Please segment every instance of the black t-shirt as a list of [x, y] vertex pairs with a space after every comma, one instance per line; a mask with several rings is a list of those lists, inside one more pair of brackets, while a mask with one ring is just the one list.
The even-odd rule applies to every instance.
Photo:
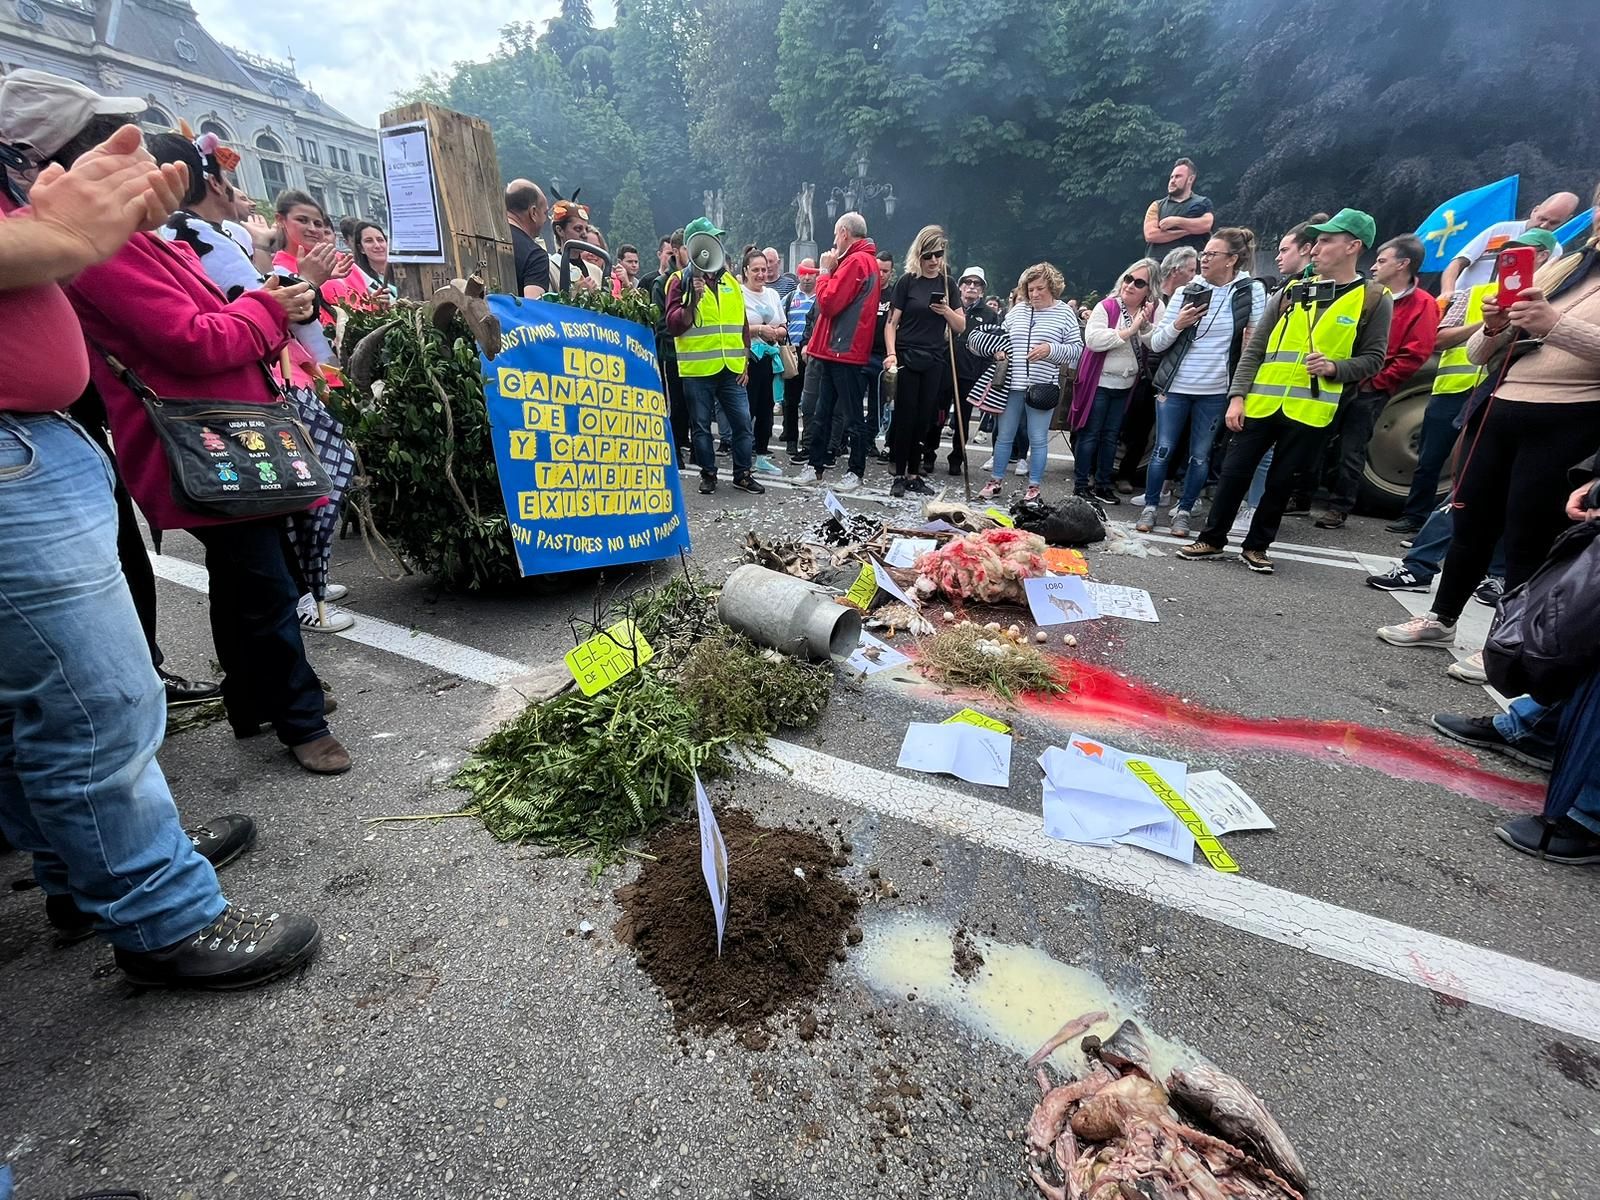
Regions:
[[947, 306], [960, 307], [959, 293], [948, 274], [927, 278], [920, 274], [906, 273], [898, 279], [892, 289], [891, 306], [900, 312], [896, 342], [897, 353], [908, 349], [939, 355], [943, 354], [949, 327], [944, 317], [930, 309], [931, 296], [942, 292]]
[[[1203, 195], [1193, 194], [1186, 200], [1180, 201], [1164, 198], [1158, 202], [1157, 220], [1173, 216], [1187, 218], [1195, 218], [1214, 213], [1213, 203]], [[1203, 250], [1212, 235], [1206, 233], [1189, 235], [1158, 245], [1147, 245], [1147, 256], [1160, 260], [1174, 249], [1187, 246], [1195, 249], [1197, 253]]]
[[529, 235], [519, 227], [512, 225], [511, 231], [516, 270], [516, 295], [522, 295], [527, 287], [532, 286], [550, 290], [550, 257], [543, 243]]

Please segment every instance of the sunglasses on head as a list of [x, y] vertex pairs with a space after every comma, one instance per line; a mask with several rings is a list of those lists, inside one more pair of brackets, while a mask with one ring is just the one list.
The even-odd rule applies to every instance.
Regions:
[[1137, 288], [1148, 288], [1150, 282], [1146, 279], [1135, 277], [1130, 274], [1125, 274], [1122, 278], [1122, 282], [1127, 285], [1131, 285]]
[[921, 257], [922, 261], [932, 261], [945, 258], [945, 250], [933, 250], [922, 253]]

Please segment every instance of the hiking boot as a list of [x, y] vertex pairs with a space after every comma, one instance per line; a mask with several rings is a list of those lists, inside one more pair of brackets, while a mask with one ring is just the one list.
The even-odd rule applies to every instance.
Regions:
[[1477, 603], [1495, 609], [1505, 592], [1505, 581], [1503, 577], [1495, 576], [1487, 576], [1473, 593], [1473, 598]]
[[978, 496], [979, 500], [990, 500], [1000, 496], [1004, 486], [1001, 480], [992, 478], [982, 488]]
[[733, 486], [738, 490], [751, 494], [765, 494], [766, 488], [756, 480], [753, 473], [748, 473], [741, 475], [735, 475], [733, 479]]
[[1152, 531], [1155, 524], [1157, 511], [1155, 506], [1145, 505], [1135, 525], [1136, 532], [1143, 533], [1148, 533]]
[[1337, 530], [1345, 527], [1347, 520], [1347, 513], [1331, 510], [1326, 512], [1314, 522], [1316, 528], [1331, 530]]
[[325, 602], [320, 610], [313, 596], [308, 593], [300, 597], [297, 603], [297, 614], [301, 629], [329, 633], [337, 633], [351, 628], [355, 623], [355, 617], [347, 611]]
[[1566, 816], [1552, 822], [1539, 816], [1524, 816], [1507, 821], [1496, 827], [1496, 835], [1509, 846], [1521, 852], [1564, 865], [1587, 865], [1600, 863], [1600, 837]]
[[[184, 830], [194, 847], [217, 871], [233, 862], [254, 844], [256, 828], [252, 818], [241, 814], [218, 816], [207, 823]], [[46, 916], [49, 924], [58, 931], [57, 946], [62, 947], [82, 940], [92, 935], [96, 927], [96, 918], [80, 909], [70, 895], [52, 895], [46, 895]]]
[[1435, 713], [1429, 723], [1438, 732], [1452, 739], [1477, 748], [1494, 751], [1529, 766], [1548, 772], [1553, 768], [1552, 756], [1533, 747], [1519, 746], [1502, 735], [1492, 717], [1467, 717], [1449, 713]]
[[903, 476], [895, 476], [891, 485], [890, 493], [892, 497], [903, 497], [906, 493], [908, 485], [906, 478]]
[[1173, 537], [1186, 537], [1190, 536], [1192, 514], [1188, 511], [1179, 509], [1172, 518], [1170, 531]]
[[221, 697], [221, 687], [218, 683], [207, 681], [192, 681], [156, 667], [157, 673], [163, 684], [167, 709], [173, 709], [202, 703]]
[[699, 485], [698, 490], [700, 494], [712, 494], [716, 492], [718, 482], [716, 476], [702, 476]]
[[821, 476], [815, 467], [808, 464], [802, 468], [796, 475], [791, 478], [791, 482], [798, 485], [812, 485], [820, 482]]
[[1460, 681], [1472, 684], [1487, 684], [1487, 677], [1483, 657], [1483, 652], [1479, 650], [1465, 658], [1452, 663], [1447, 668], [1447, 675]]
[[1275, 569], [1274, 565], [1265, 552], [1246, 549], [1241, 552], [1242, 561], [1252, 571], [1262, 574], [1273, 574]]
[[1405, 566], [1398, 566], [1383, 574], [1368, 576], [1365, 581], [1368, 586], [1381, 591], [1392, 592], [1404, 591], [1425, 593], [1430, 590], [1431, 580], [1423, 580]]
[[352, 760], [348, 751], [336, 737], [330, 733], [308, 743], [292, 747], [293, 756], [302, 768], [311, 773], [325, 775], [337, 775], [351, 770]]
[[1433, 645], [1448, 648], [1455, 642], [1455, 624], [1446, 625], [1431, 614], [1425, 614], [1401, 623], [1382, 627], [1377, 631], [1377, 638], [1389, 644], [1398, 646]]
[[114, 958], [131, 983], [144, 987], [172, 987], [211, 990], [234, 990], [258, 985], [287, 974], [312, 959], [321, 941], [317, 924], [310, 916], [250, 913], [231, 905], [217, 919], [192, 936], [163, 949], [140, 953], [117, 947]]
[[1399, 534], [1413, 534], [1420, 531], [1422, 523], [1407, 517], [1402, 517], [1383, 526], [1387, 532]]
[[1190, 561], [1216, 557], [1224, 554], [1224, 548], [1213, 545], [1203, 540], [1197, 540], [1190, 544], [1179, 548], [1176, 552], [1176, 556]]

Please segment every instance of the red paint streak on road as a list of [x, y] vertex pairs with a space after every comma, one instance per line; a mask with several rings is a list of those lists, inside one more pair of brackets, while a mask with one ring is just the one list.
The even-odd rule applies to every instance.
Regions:
[[1056, 695], [1028, 693], [1016, 698], [1019, 707], [1060, 724], [1098, 728], [1113, 727], [1180, 736], [1204, 745], [1286, 752], [1329, 761], [1348, 761], [1401, 778], [1434, 784], [1513, 811], [1542, 812], [1545, 790], [1543, 783], [1516, 780], [1478, 767], [1475, 755], [1394, 732], [1345, 722], [1294, 718], [1250, 718], [1209, 709], [1122, 676], [1107, 667], [1071, 659], [1062, 667], [1069, 691]]

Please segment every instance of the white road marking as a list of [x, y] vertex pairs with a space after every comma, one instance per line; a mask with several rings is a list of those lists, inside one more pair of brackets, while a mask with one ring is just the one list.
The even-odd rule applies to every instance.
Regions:
[[1568, 1034], [1600, 1042], [1600, 983], [1238, 876], [1222, 875], [1202, 865], [1186, 866], [1129, 847], [1101, 848], [1054, 840], [1044, 834], [1041, 817], [918, 779], [853, 763], [790, 743], [773, 739], [765, 750], [772, 760], [750, 757], [746, 763], [754, 771], [789, 778], [797, 785], [849, 804], [1037, 862], [1103, 887], [1398, 981], [1423, 987]]
[[[528, 668], [517, 662], [351, 610], [357, 617], [357, 623], [349, 629], [332, 635], [366, 646], [398, 655], [461, 677], [496, 686], [527, 673]], [[180, 558], [152, 553], [150, 559], [156, 576], [202, 593], [208, 592], [207, 574], [204, 567]]]

